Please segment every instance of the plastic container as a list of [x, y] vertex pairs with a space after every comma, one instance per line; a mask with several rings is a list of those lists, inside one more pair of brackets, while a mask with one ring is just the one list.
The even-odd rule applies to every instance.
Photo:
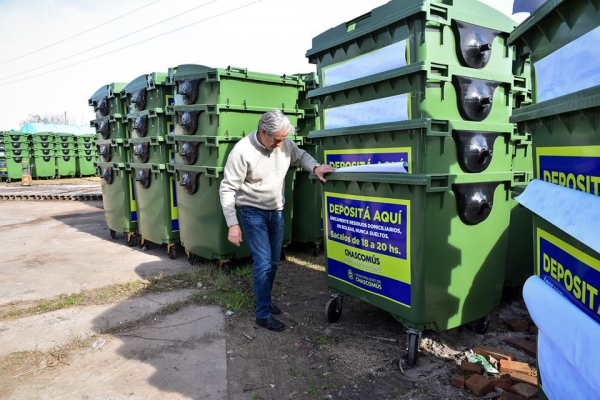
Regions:
[[224, 167], [227, 160], [228, 155], [235, 145], [243, 137], [223, 137], [176, 135], [169, 138], [173, 145], [174, 161], [178, 164], [199, 166], [212, 167]]
[[161, 136], [152, 136], [154, 137], [138, 138], [129, 139], [129, 149], [133, 162], [139, 163], [162, 164], [170, 164], [174, 158], [173, 149], [166, 142], [166, 138]]
[[310, 62], [317, 65], [322, 85], [328, 86], [343, 77], [359, 78], [386, 70], [424, 61], [437, 62], [502, 73], [511, 69], [512, 49], [507, 46], [506, 39], [516, 24], [511, 18], [491, 7], [474, 0], [466, 1], [405, 0], [391, 1], [363, 15], [328, 30], [313, 39], [311, 48], [306, 54]]
[[128, 124], [124, 122], [124, 117], [111, 115], [109, 116], [94, 120], [90, 122], [90, 126], [96, 129], [98, 139], [103, 140], [124, 139], [130, 137], [130, 134]]
[[168, 74], [164, 73], [153, 72], [153, 73], [142, 75], [135, 79], [125, 86], [121, 93], [121, 98], [126, 98], [127, 114], [137, 113], [145, 110], [162, 109], [173, 103], [173, 86], [168, 83]]
[[125, 115], [127, 112], [125, 102], [121, 97], [121, 91], [125, 88], [126, 84], [124, 83], [110, 83], [112, 84], [105, 85], [98, 89], [91, 97], [88, 102], [91, 107], [93, 107], [96, 114], [96, 118], [101, 118], [110, 115]]
[[173, 135], [174, 130], [173, 124], [171, 120], [172, 117], [168, 115], [161, 109], [152, 109], [126, 115], [127, 116], [129, 131], [131, 133], [131, 138], [138, 138]]
[[173, 176], [167, 172], [165, 164], [154, 164], [132, 163], [128, 165], [135, 181], [136, 202], [138, 213], [138, 230], [143, 239], [158, 244], [173, 244], [179, 242], [179, 224], [177, 195]]
[[[257, 107], [230, 106], [223, 104], [217, 104], [215, 105], [203, 105], [175, 106], [169, 109], [169, 113], [174, 115], [174, 119], [175, 127], [174, 131], [175, 135], [193, 135], [202, 136], [235, 137], [245, 136], [256, 130], [261, 116], [271, 108]], [[298, 120], [305, 114], [301, 111], [292, 108], [282, 110], [286, 115], [293, 126], [297, 126]]]
[[97, 165], [101, 179], [103, 200], [103, 207], [108, 228], [114, 232], [133, 233], [137, 233], [137, 208], [135, 200], [135, 194], [132, 176], [123, 163], [107, 163], [99, 162]]
[[225, 69], [189, 64], [169, 69], [169, 82], [175, 86], [175, 105], [185, 105], [224, 104], [254, 107], [283, 108], [294, 108], [298, 101], [299, 91], [304, 89], [304, 84], [300, 77], [285, 75], [281, 76], [270, 74], [251, 72], [244, 68], [230, 67]]
[[76, 175], [80, 177], [85, 176], [94, 176], [97, 172], [96, 168], [95, 163], [98, 159], [93, 155], [86, 155], [76, 154]]
[[76, 160], [76, 156], [74, 151], [68, 155], [65, 155], [57, 151], [56, 159], [57, 165], [57, 175], [60, 177], [75, 177], [77, 172]]
[[421, 62], [371, 76], [321, 88], [309, 92], [308, 97], [318, 101], [321, 112], [322, 129], [342, 128], [379, 123], [399, 122], [414, 119], [429, 118], [497, 123], [507, 123], [512, 111], [514, 94], [526, 92], [526, 84], [511, 75], [493, 74], [468, 69], [468, 68]]
[[56, 173], [56, 156], [54, 150], [49, 150], [45, 149], [44, 151], [38, 150], [34, 150], [33, 158], [31, 160], [31, 169], [32, 177], [37, 179], [40, 178], [51, 178], [55, 177]]
[[[487, 329], [490, 311], [499, 304], [502, 293], [506, 260], [510, 214], [510, 188], [525, 177], [511, 173], [444, 175], [349, 173], [334, 173], [328, 175], [323, 188], [324, 227], [327, 263], [327, 285], [336, 297], [349, 295], [367, 302], [392, 314], [396, 319], [409, 327], [409, 364], [413, 365], [417, 357], [419, 331], [426, 329], [445, 330], [473, 322], [477, 333], [483, 333]], [[335, 297], [327, 304], [326, 311], [330, 323], [340, 318], [342, 308], [341, 299]]]

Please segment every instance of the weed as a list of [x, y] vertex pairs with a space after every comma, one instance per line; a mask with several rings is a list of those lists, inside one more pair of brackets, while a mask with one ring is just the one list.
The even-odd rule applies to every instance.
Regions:
[[313, 379], [310, 379], [308, 383], [307, 388], [306, 394], [310, 396], [312, 396], [316, 395], [316, 387], [315, 383]]
[[330, 342], [330, 338], [326, 336], [320, 335], [315, 338], [316, 343], [321, 346], [325, 346], [329, 344]]
[[304, 377], [305, 375], [304, 371], [296, 370], [289, 368], [287, 371], [287, 373], [290, 377], [295, 378], [300, 377]]

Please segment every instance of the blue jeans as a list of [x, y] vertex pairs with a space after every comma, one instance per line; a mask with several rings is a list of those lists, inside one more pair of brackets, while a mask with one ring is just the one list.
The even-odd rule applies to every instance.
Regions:
[[253, 275], [256, 304], [256, 317], [262, 319], [271, 317], [271, 295], [278, 264], [280, 260], [284, 229], [284, 218], [282, 210], [264, 210], [248, 206], [241, 206], [239, 210], [243, 233], [243, 238], [247, 243], [253, 259]]

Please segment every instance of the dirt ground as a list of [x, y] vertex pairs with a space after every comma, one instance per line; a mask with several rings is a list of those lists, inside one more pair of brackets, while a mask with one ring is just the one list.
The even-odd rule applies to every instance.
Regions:
[[[229, 399], [413, 399], [418, 400], [441, 399], [476, 399], [468, 390], [450, 386], [452, 376], [460, 373], [460, 363], [474, 346], [483, 345], [509, 350], [516, 354], [517, 360], [535, 366], [535, 359], [505, 344], [506, 338], [515, 337], [536, 340], [532, 334], [511, 332], [502, 322], [513, 318], [530, 319], [518, 290], [507, 294], [500, 307], [493, 311], [489, 331], [484, 335], [479, 335], [466, 328], [459, 328], [444, 332], [424, 332], [418, 364], [413, 368], [406, 365], [406, 329], [388, 314], [358, 299], [345, 298], [343, 308], [343, 314], [339, 322], [331, 324], [326, 321], [323, 310], [330, 295], [325, 282], [325, 255], [313, 256], [310, 248], [292, 246], [287, 249], [288, 259], [281, 263], [275, 286], [274, 300], [283, 310], [281, 320], [289, 327], [281, 333], [271, 332], [257, 327], [251, 312], [237, 312], [227, 317], [221, 315], [224, 320], [227, 366], [227, 391]], [[86, 246], [96, 246], [88, 231], [100, 229], [104, 222], [100, 203], [95, 205], [97, 212], [86, 213], [84, 225], [90, 229], [67, 229], [56, 241], [61, 242], [65, 252], [76, 250], [85, 254]], [[182, 259], [170, 260], [157, 248], [145, 253], [138, 249], [127, 248], [132, 257], [149, 257], [154, 269], [169, 275], [190, 267]], [[58, 382], [58, 377], [73, 370], [66, 368], [36, 373], [37, 378], [10, 383], [14, 387], [29, 387], [33, 390], [45, 390]], [[144, 343], [136, 343], [137, 351], [146, 355], [128, 361], [127, 371], [139, 381], [156, 379], [145, 361], [152, 356], [144, 351]], [[87, 346], [72, 354], [71, 365], [100, 363], [106, 367], [106, 355]], [[176, 384], [195, 386], [195, 390], [175, 390], [177, 394], [161, 392], [159, 398], [212, 398], [201, 394], [202, 378], [190, 381], [182, 380]], [[137, 398], [124, 392], [103, 392], [101, 386], [85, 398]], [[172, 327], [191, 317], [189, 311], [174, 309], [172, 314], [165, 316]], [[135, 326], [137, 336], [148, 336], [162, 320], [152, 323]], [[190, 357], [198, 352], [197, 346], [183, 346], [171, 360]], [[96, 371], [98, 381], [108, 386], [115, 373], [106, 368]], [[70, 288], [71, 292], [90, 284], [79, 270], [76, 281]], [[58, 274], [74, 269], [63, 260], [52, 265]], [[123, 338], [108, 335], [106, 352]], [[12, 203], [32, 207], [44, 207], [44, 202], [21, 202]], [[95, 257], [93, 268], [96, 272], [103, 270], [103, 260]], [[28, 265], [12, 264], [13, 274], [18, 274], [21, 267], [27, 274]], [[239, 282], [242, 290], [251, 293], [251, 282]], [[179, 374], [170, 368], [164, 377], [174, 380]], [[5, 239], [11, 235], [8, 228], [0, 232]], [[42, 296], [48, 297], [58, 294], [55, 288]], [[5, 211], [11, 208], [11, 202], [1, 202]], [[7, 358], [0, 357], [0, 364], [6, 366]], [[28, 259], [37, 257], [33, 248]], [[76, 219], [67, 219], [74, 227], [77, 223]], [[183, 363], [182, 367], [190, 368], [195, 364]], [[176, 328], [172, 340], [179, 340]], [[132, 308], [124, 303], [113, 306]], [[216, 268], [204, 265], [195, 268]], [[113, 262], [108, 268], [118, 268]], [[137, 279], [148, 279], [138, 274]], [[47, 398], [43, 394], [35, 398]]]

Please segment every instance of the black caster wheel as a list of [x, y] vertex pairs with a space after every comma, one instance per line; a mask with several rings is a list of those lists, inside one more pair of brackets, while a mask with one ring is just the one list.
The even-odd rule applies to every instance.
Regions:
[[148, 250], [148, 246], [145, 244], [140, 244], [140, 246], [139, 246], [142, 252], [143, 250], [144, 252]]
[[318, 256], [320, 252], [320, 248], [319, 244], [315, 243], [313, 247], [313, 254], [316, 258]]
[[169, 249], [168, 254], [170, 259], [176, 259], [178, 255], [175, 246], [173, 246]]
[[489, 327], [490, 320], [490, 316], [489, 315], [474, 321], [471, 325], [471, 329], [474, 333], [482, 335], [486, 333], [488, 331]]
[[137, 243], [137, 236], [135, 235], [126, 234], [126, 242], [128, 246], [132, 247], [136, 245]]
[[329, 323], [333, 323], [337, 322], [340, 318], [342, 314], [342, 304], [343, 302], [342, 297], [332, 297], [327, 301], [325, 308], [325, 317]]
[[417, 362], [419, 353], [419, 335], [415, 333], [408, 333], [408, 349], [407, 362], [410, 367], [415, 366]]
[[189, 264], [193, 266], [196, 264], [197, 258], [194, 254], [191, 253], [186, 251], [186, 256]]
[[116, 232], [114, 230], [110, 229], [110, 237], [113, 239], [117, 238], [116, 237]]
[[286, 251], [284, 247], [282, 247], [280, 255], [280, 261], [285, 261], [287, 256], [286, 253]]

